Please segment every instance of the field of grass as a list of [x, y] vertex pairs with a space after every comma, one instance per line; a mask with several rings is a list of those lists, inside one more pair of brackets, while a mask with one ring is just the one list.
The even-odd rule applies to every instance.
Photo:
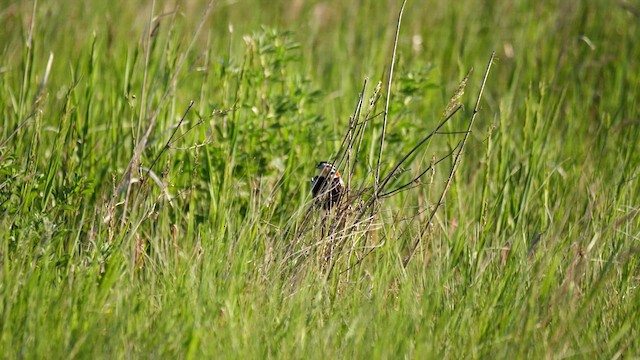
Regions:
[[[7, 358], [628, 358], [640, 356], [640, 5], [631, 1], [408, 1], [402, 18], [392, 73], [390, 69], [401, 1], [264, 1], [128, 1], [30, 1], [0, 1], [0, 110], [0, 357]], [[343, 140], [358, 126], [362, 131], [340, 167], [349, 187], [349, 208], [326, 213], [312, 205], [310, 180], [319, 161], [340, 159]], [[387, 191], [411, 184], [389, 197], [372, 196], [400, 160], [461, 104], [455, 115], [388, 178]], [[466, 132], [492, 51], [494, 59], [471, 131]], [[447, 186], [457, 149], [467, 133], [457, 170]]]

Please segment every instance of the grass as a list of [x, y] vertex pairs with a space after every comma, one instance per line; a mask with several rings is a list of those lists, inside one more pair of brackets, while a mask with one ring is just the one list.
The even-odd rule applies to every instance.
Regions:
[[[0, 131], [0, 348], [4, 358], [178, 357], [185, 358], [507, 358], [632, 358], [640, 354], [639, 182], [640, 92], [639, 8], [630, 2], [522, 2], [468, 0], [460, 3], [408, 1], [400, 29], [392, 87], [386, 87], [400, 2], [219, 1], [211, 8], [192, 1], [122, 2], [5, 2], [1, 3], [0, 94], [3, 122]], [[445, 200], [428, 226], [429, 214], [445, 187], [454, 158], [450, 156], [420, 178], [418, 186], [372, 203], [372, 219], [325, 235], [336, 214], [325, 215], [310, 208], [310, 178], [317, 162], [337, 157], [351, 118], [368, 121], [359, 146], [341, 169], [354, 172], [349, 182], [352, 193], [375, 186], [384, 104], [389, 103], [380, 172], [383, 176], [446, 116], [449, 103], [470, 68], [474, 69], [459, 100], [463, 108], [390, 179], [390, 189], [403, 185], [456, 146], [472, 114], [485, 67], [493, 49], [496, 56], [475, 121]], [[343, 247], [328, 260], [324, 249], [333, 243]], [[415, 242], [419, 245], [410, 262], [403, 265]], [[360, 97], [364, 100], [359, 117], [353, 117]]]

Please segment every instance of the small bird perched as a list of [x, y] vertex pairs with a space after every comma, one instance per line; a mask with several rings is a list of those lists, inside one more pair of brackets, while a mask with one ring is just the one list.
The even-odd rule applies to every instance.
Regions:
[[329, 210], [338, 203], [345, 190], [345, 186], [340, 174], [335, 166], [328, 162], [319, 162], [316, 167], [319, 171], [319, 174], [311, 179], [313, 199], [316, 205], [322, 205], [325, 210]]

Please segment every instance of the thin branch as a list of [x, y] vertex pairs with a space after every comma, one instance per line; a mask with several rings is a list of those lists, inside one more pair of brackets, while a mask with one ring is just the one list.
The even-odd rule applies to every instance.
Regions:
[[378, 193], [378, 185], [380, 174], [381, 162], [383, 152], [385, 136], [387, 126], [389, 103], [390, 105], [391, 90], [397, 47], [399, 35], [403, 12], [406, 4], [406, 0], [404, 0], [400, 9], [396, 25], [396, 29], [392, 54], [388, 77], [386, 98], [382, 131], [380, 138], [379, 150], [376, 169], [375, 181], [374, 185], [376, 194]]
[[[139, 138], [134, 149], [132, 157], [119, 183], [117, 188], [124, 186], [128, 179], [127, 188], [121, 222], [122, 226], [126, 225], [127, 210], [129, 201], [130, 189], [130, 180], [135, 170], [139, 165], [142, 153], [147, 146], [149, 137], [156, 124], [157, 118], [161, 111], [166, 100], [175, 86], [179, 74], [185, 62], [213, 8], [214, 0], [211, 0], [185, 52], [178, 62], [170, 81], [157, 106], [149, 118], [149, 123], [143, 136], [140, 138], [142, 118], [146, 115], [143, 105], [146, 100], [146, 82], [148, 67], [148, 60], [150, 49], [151, 28], [154, 18], [152, 15], [155, 7], [155, 1], [152, 2], [151, 17], [148, 26], [147, 44], [145, 66], [142, 89], [143, 93], [137, 131], [135, 136]], [[116, 194], [113, 195], [112, 204], [114, 204], [116, 199]]]
[[429, 228], [435, 216], [435, 214], [444, 201], [444, 199], [451, 185], [454, 176], [460, 162], [462, 153], [474, 122], [476, 116], [479, 111], [480, 103], [488, 77], [495, 55], [495, 51], [493, 51], [486, 68], [473, 112], [469, 121], [467, 132], [462, 140], [455, 157], [450, 172], [448, 179], [437, 203], [432, 210], [428, 219], [420, 235], [414, 243], [410, 253], [403, 261], [403, 266], [406, 268], [413, 257], [424, 235]]
[[[156, 1], [152, 0], [148, 23], [145, 31], [146, 33], [144, 39], [145, 60], [141, 90], [140, 111], [136, 131], [134, 135], [134, 142], [136, 145], [133, 151], [133, 155], [123, 175], [117, 188], [126, 186], [126, 191], [121, 220], [121, 228], [126, 227], [127, 218], [127, 214], [131, 192], [131, 180], [134, 169], [138, 167], [140, 162], [141, 154], [146, 145], [146, 141], [143, 142], [140, 138], [143, 120], [146, 114], [147, 91], [148, 93], [147, 81], [149, 66], [151, 46], [151, 38], [153, 18], [153, 13], [155, 10]], [[116, 199], [116, 194], [114, 194], [112, 200], [112, 205]], [[153, 126], [154, 119], [150, 125]]]
[[435, 134], [442, 135], [456, 135], [465, 134], [468, 132], [466, 131], [450, 131], [446, 132], [438, 132]]
[[385, 193], [378, 195], [381, 198], [388, 197], [397, 193], [408, 187], [416, 182], [423, 176], [434, 168], [434, 166], [445, 160], [453, 155], [455, 151], [460, 145], [459, 142], [449, 153], [434, 162], [417, 176], [413, 179], [405, 184], [395, 189]]
[[0, 143], [0, 150], [1, 148], [2, 150], [12, 137], [16, 135], [23, 126], [26, 125], [27, 121], [33, 117], [38, 111], [38, 109], [36, 108], [24, 118], [12, 133], [5, 139]]
[[442, 128], [462, 107], [462, 105], [458, 105], [437, 127], [416, 145], [398, 162], [394, 168], [384, 179], [382, 183], [377, 190], [376, 197], [380, 196], [380, 194], [391, 179], [406, 160], [410, 157], [425, 143], [432, 137], [437, 134], [438, 130]]
[[162, 149], [155, 158], [151, 164], [146, 172], [146, 174], [143, 178], [136, 194], [136, 199], [139, 194], [142, 188], [153, 168], [159, 159], [162, 155], [170, 146], [174, 137], [184, 121], [188, 113], [193, 106], [195, 102], [192, 100], [181, 118], [178, 124], [174, 129], [170, 137]]
[[[372, 120], [378, 116], [378, 113], [371, 116], [371, 112], [373, 111], [379, 97], [379, 93], [381, 88], [381, 82], [378, 82], [375, 88], [373, 93], [370, 98], [369, 102], [369, 106], [364, 119], [360, 128], [360, 132], [358, 135], [359, 139], [358, 144], [356, 150], [356, 154], [360, 154], [361, 147], [366, 129], [367, 123]], [[353, 176], [354, 168], [355, 170], [358, 160], [358, 156], [355, 157], [351, 176]]]
[[346, 156], [348, 163], [350, 158], [347, 155], [353, 146], [353, 142], [356, 137], [354, 135], [359, 125], [358, 120], [361, 110], [363, 102], [364, 94], [366, 90], [368, 80], [369, 79], [365, 78], [363, 85], [356, 108], [352, 117], [349, 123], [349, 128], [343, 139], [339, 149], [332, 163], [338, 168], [340, 168]]

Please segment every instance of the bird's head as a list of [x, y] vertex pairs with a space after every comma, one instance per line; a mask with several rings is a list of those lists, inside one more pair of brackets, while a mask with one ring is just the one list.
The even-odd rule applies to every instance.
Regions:
[[335, 175], [340, 176], [338, 172], [336, 167], [331, 163], [323, 161], [318, 163], [316, 167], [319, 171], [319, 176], [323, 176], [327, 178], [331, 178], [331, 175]]

